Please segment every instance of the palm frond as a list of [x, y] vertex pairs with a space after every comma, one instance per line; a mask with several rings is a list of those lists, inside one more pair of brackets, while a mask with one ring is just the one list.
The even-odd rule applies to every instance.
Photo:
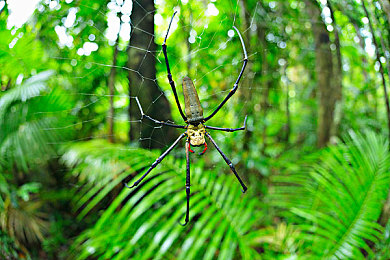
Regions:
[[1, 229], [6, 231], [11, 237], [16, 239], [21, 245], [32, 244], [36, 244], [42, 242], [44, 238], [44, 234], [48, 231], [49, 225], [46, 214], [41, 213], [40, 209], [43, 205], [42, 201], [36, 200], [37, 201], [32, 200], [26, 201], [20, 200], [16, 203], [11, 201], [11, 197], [8, 197], [5, 202], [3, 207], [0, 212], [0, 225]]
[[72, 118], [68, 115], [63, 114], [69, 107], [67, 100], [64, 96], [59, 95], [58, 90], [48, 91], [46, 80], [53, 74], [49, 71], [43, 72], [25, 81], [25, 83], [7, 91], [0, 98], [0, 157], [2, 158], [1, 165], [4, 168], [11, 168], [15, 166], [20, 169], [26, 171], [30, 165], [36, 164], [42, 161], [46, 161], [52, 156], [56, 154], [56, 149], [54, 144], [65, 140], [69, 130], [65, 127]]
[[370, 255], [372, 251], [368, 243], [376, 243], [381, 236], [383, 228], [376, 222], [381, 212], [384, 200], [386, 199], [390, 183], [390, 176], [389, 172], [390, 160], [388, 149], [388, 141], [373, 132], [369, 132], [362, 135], [351, 132], [350, 136], [345, 138], [346, 143], [331, 148], [323, 153], [319, 162], [314, 165], [311, 170], [276, 178], [275, 185], [274, 199], [277, 198], [282, 206], [288, 208], [295, 214], [303, 219], [299, 228], [305, 235], [306, 240], [301, 252], [309, 253], [316, 256], [323, 256], [331, 258], [364, 258], [364, 252]]
[[390, 259], [390, 249], [389, 251], [390, 245], [390, 220], [389, 220], [386, 225], [383, 233], [383, 237], [381, 239], [375, 246], [375, 255], [370, 259]]
[[247, 238], [251, 243], [252, 246], [257, 246], [261, 245], [264, 251], [263, 258], [266, 259], [275, 259], [281, 255], [286, 256], [288, 255], [298, 257], [297, 253], [300, 246], [302, 246], [302, 241], [301, 239], [302, 235], [299, 229], [294, 225], [287, 224], [281, 221], [276, 227], [270, 226], [255, 231], [249, 234]]
[[[23, 33], [23, 39], [20, 39], [21, 34], [16, 35], [10, 30], [5, 29], [0, 31], [0, 64], [2, 75], [9, 77], [11, 79], [15, 79], [21, 75], [30, 75], [32, 69], [39, 71], [46, 70], [50, 68], [47, 55], [45, 55], [42, 43], [37, 38], [37, 34], [30, 30]], [[15, 43], [11, 48], [11, 43]]]
[[44, 71], [26, 80], [23, 84], [9, 90], [0, 96], [0, 119], [4, 119], [4, 113], [8, 110], [10, 105], [15, 102], [25, 102], [28, 100], [41, 94], [42, 91], [47, 90], [47, 86], [46, 81], [54, 74], [53, 71]]
[[[191, 221], [188, 227], [184, 228], [177, 223], [183, 218], [185, 211], [184, 172], [185, 167], [184, 160], [174, 160], [168, 157], [140, 186], [133, 190], [123, 188], [104, 212], [94, 226], [79, 236], [74, 245], [78, 259], [85, 259], [92, 256], [104, 259], [138, 259], [163, 258], [170, 254], [177, 255], [177, 259], [212, 259], [218, 256], [222, 259], [231, 259], [240, 256], [251, 260], [258, 254], [250, 245], [245, 236], [252, 231], [253, 226], [261, 217], [261, 213], [256, 207], [258, 201], [247, 194], [243, 195], [233, 175], [217, 175], [218, 170], [209, 171], [199, 167], [192, 167], [191, 182]], [[81, 209], [80, 216], [84, 216], [106, 197], [108, 193], [130, 174], [135, 178], [143, 173], [158, 156], [157, 153], [141, 149], [128, 148], [103, 141], [93, 141], [71, 146], [62, 158], [70, 165], [77, 165], [72, 173], [80, 178], [82, 187], [78, 190], [76, 208]]]

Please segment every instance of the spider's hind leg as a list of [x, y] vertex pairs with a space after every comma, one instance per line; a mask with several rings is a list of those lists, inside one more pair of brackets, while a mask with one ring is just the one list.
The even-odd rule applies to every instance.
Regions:
[[221, 155], [225, 161], [231, 169], [234, 174], [235, 175], [237, 179], [240, 183], [242, 187], [242, 192], [245, 193], [247, 189], [246, 185], [244, 183], [237, 173], [233, 164], [229, 158], [225, 155], [215, 142], [208, 132], [205, 132], [206, 136], [207, 136], [218, 151]]

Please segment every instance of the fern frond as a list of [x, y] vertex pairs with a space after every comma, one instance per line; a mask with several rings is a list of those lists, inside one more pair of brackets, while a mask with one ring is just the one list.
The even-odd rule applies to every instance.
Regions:
[[[262, 214], [256, 207], [258, 201], [247, 194], [243, 195], [234, 176], [217, 174], [217, 170], [209, 171], [193, 165], [191, 173], [191, 221], [188, 227], [184, 228], [177, 223], [185, 215], [185, 194], [184, 190], [185, 176], [185, 167], [184, 160], [174, 160], [168, 156], [154, 171], [152, 175], [134, 190], [123, 188], [93, 227], [78, 237], [74, 244], [78, 259], [85, 259], [92, 256], [104, 259], [160, 259], [172, 254], [179, 259], [213, 259], [217, 254], [224, 259], [232, 259], [239, 255], [252, 260], [257, 254], [245, 238]], [[73, 174], [81, 179], [84, 186], [79, 190], [81, 195], [76, 199], [82, 202], [75, 207], [82, 208], [81, 217], [87, 213], [101, 201], [114, 186], [130, 174], [135, 174], [134, 178], [141, 175], [159, 155], [156, 153], [141, 149], [127, 149], [123, 146], [110, 144], [104, 141], [93, 141], [72, 146], [64, 156], [64, 161], [71, 165], [76, 165]]]
[[28, 167], [47, 160], [52, 156], [56, 155], [56, 143], [65, 141], [70, 131], [65, 126], [70, 123], [71, 117], [62, 113], [71, 107], [64, 96], [60, 95], [56, 89], [49, 93], [46, 81], [53, 73], [50, 71], [46, 71], [26, 80], [23, 84], [9, 90], [0, 96], [0, 158], [2, 158], [0, 165], [4, 168], [16, 167], [27, 172]]
[[[363, 250], [370, 255], [372, 251], [368, 243], [376, 243], [381, 235], [383, 228], [376, 222], [381, 212], [384, 200], [386, 199], [390, 183], [390, 158], [388, 150], [388, 141], [373, 132], [369, 132], [362, 135], [351, 132], [350, 136], [345, 138], [346, 143], [331, 148], [323, 153], [320, 162], [314, 165], [311, 170], [276, 179], [275, 198], [282, 200], [281, 206], [286, 206], [295, 214], [305, 220], [299, 228], [305, 235], [306, 242], [302, 248], [304, 252], [309, 253], [317, 257], [321, 256], [329, 258], [351, 258], [355, 259], [364, 258]], [[296, 197], [296, 192], [300, 197]]]

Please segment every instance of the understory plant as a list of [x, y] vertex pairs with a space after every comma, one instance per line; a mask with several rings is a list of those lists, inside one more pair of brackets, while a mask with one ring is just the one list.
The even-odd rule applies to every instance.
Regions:
[[295, 228], [300, 231], [300, 239], [301, 245], [297, 247], [296, 254], [305, 256], [344, 259], [362, 259], [375, 254], [371, 246], [383, 239], [383, 227], [377, 223], [389, 190], [390, 180], [390, 160], [388, 148], [388, 141], [382, 136], [373, 132], [366, 132], [362, 134], [352, 132], [344, 138], [344, 143], [330, 147], [320, 153], [318, 158], [319, 160], [303, 170], [273, 177], [274, 184], [273, 191], [270, 196], [270, 201], [273, 205], [289, 210], [284, 213], [287, 221], [295, 224]]
[[[163, 258], [175, 255], [179, 259], [194, 259], [200, 257], [212, 260], [217, 254], [226, 259], [230, 259], [238, 255], [250, 259], [258, 257], [258, 253], [251, 247], [247, 238], [261, 218], [262, 213], [258, 208], [259, 202], [256, 198], [242, 194], [238, 183], [234, 176], [222, 173], [218, 168], [206, 170], [201, 166], [193, 167], [191, 178], [191, 193], [190, 210], [191, 220], [188, 227], [183, 228], [178, 222], [183, 220], [185, 212], [185, 194], [184, 190], [185, 176], [182, 169], [185, 169], [185, 160], [174, 160], [170, 157], [166, 158], [141, 185], [134, 189], [125, 188], [121, 183], [129, 176], [133, 179], [142, 174], [150, 165], [157, 156], [156, 152], [109, 143], [100, 139], [71, 146], [62, 158], [70, 166], [75, 167], [72, 172], [73, 176], [77, 176], [83, 186], [76, 191], [75, 204], [80, 219], [93, 210], [103, 200], [112, 199], [107, 209], [99, 211], [101, 215], [95, 225], [81, 234], [74, 243], [74, 251], [77, 259], [85, 259], [92, 256], [104, 259], [140, 259]], [[116, 193], [115, 197], [109, 199], [109, 193]]]
[[15, 247], [20, 249], [24, 255], [29, 255], [28, 248], [41, 245], [49, 228], [48, 215], [43, 208], [45, 203], [39, 196], [42, 185], [39, 178], [32, 178], [43, 172], [49, 160], [57, 156], [58, 143], [64, 140], [70, 131], [63, 125], [67, 125], [71, 116], [64, 117], [64, 111], [70, 108], [66, 97], [62, 96], [58, 90], [49, 87], [48, 80], [54, 75], [53, 71], [44, 71], [25, 80], [20, 84], [12, 87], [0, 95], [0, 228], [5, 236], [9, 236]]
[[[78, 178], [80, 184], [75, 193], [75, 207], [81, 220], [88, 214], [98, 214], [98, 221], [78, 236], [73, 245], [73, 255], [78, 259], [86, 259], [92, 256], [101, 259], [148, 259], [152, 258], [205, 259], [232, 259], [236, 258], [253, 259], [272, 259], [288, 255], [296, 257], [318, 257], [362, 259], [368, 255], [373, 255], [372, 244], [378, 243], [383, 237], [383, 229], [377, 222], [390, 185], [388, 142], [381, 136], [372, 132], [362, 135], [351, 132], [344, 143], [324, 149], [317, 158], [300, 171], [272, 176], [273, 186], [265, 201], [273, 207], [278, 220], [273, 225], [264, 227], [263, 220], [267, 210], [258, 207], [262, 202], [252, 193], [242, 195], [234, 177], [219, 170], [219, 166], [209, 169], [199, 163], [193, 167], [191, 178], [191, 221], [188, 227], [184, 228], [178, 224], [185, 214], [185, 194], [183, 190], [185, 179], [182, 169], [186, 166], [184, 160], [167, 157], [141, 185], [134, 189], [123, 188], [121, 182], [134, 180], [143, 174], [158, 155], [152, 151], [109, 143], [103, 140], [97, 140], [74, 144], [68, 147], [63, 157], [64, 162], [73, 169], [70, 176]], [[107, 208], [98, 207], [102, 201], [110, 202]]]

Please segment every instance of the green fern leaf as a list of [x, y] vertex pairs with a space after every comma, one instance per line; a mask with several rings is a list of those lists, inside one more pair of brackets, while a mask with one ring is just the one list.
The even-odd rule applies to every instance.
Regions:
[[[261, 212], [255, 207], [259, 202], [248, 194], [243, 195], [234, 176], [230, 175], [217, 175], [217, 170], [207, 171], [194, 164], [191, 173], [191, 221], [185, 229], [177, 223], [185, 214], [184, 170], [185, 164], [184, 160], [174, 160], [168, 156], [141, 185], [134, 189], [123, 188], [103, 213], [94, 227], [85, 231], [73, 244], [76, 259], [85, 259], [92, 256], [104, 259], [164, 259], [169, 255], [175, 255], [179, 259], [211, 259], [217, 257], [224, 259], [232, 259], [243, 254], [246, 259], [252, 259], [259, 256], [252, 248], [245, 236], [252, 231], [254, 223], [251, 219], [260, 219]], [[75, 166], [73, 174], [79, 177], [83, 186], [78, 190], [82, 195], [82, 203], [77, 203], [77, 208], [82, 208], [81, 217], [94, 209], [107, 195], [109, 190], [113, 190], [121, 180], [130, 174], [135, 178], [145, 172], [152, 162], [158, 157], [157, 153], [141, 149], [128, 148], [100, 140], [95, 140], [70, 146], [62, 159], [70, 166]]]

